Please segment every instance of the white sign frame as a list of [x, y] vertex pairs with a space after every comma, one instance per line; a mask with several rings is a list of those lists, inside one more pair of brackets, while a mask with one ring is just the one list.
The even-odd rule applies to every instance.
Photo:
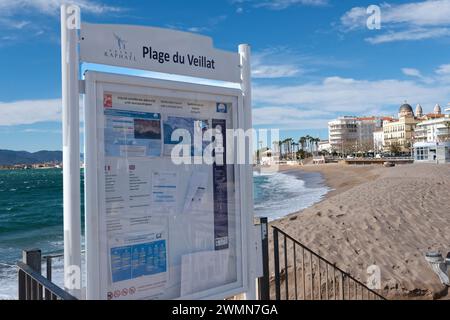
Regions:
[[[168, 48], [175, 47], [180, 44], [184, 46], [179, 50], [197, 46], [199, 50], [189, 51], [198, 54], [205, 54], [210, 57], [216, 57], [227, 67], [213, 72], [202, 72], [183, 69], [160, 67], [151, 64], [147, 65], [127, 63], [112, 63], [97, 56], [101, 51], [94, 52], [95, 49], [106, 49], [94, 42], [84, 41], [80, 36], [80, 25], [82, 30], [81, 11], [78, 6], [70, 4], [63, 4], [60, 9], [61, 15], [61, 61], [62, 95], [63, 169], [64, 265], [64, 288], [80, 300], [87, 297], [77, 283], [82, 284], [81, 241], [80, 182], [80, 124], [79, 120], [80, 110], [80, 95], [85, 93], [85, 80], [80, 80], [79, 71], [81, 62], [95, 63], [195, 77], [230, 82], [239, 85], [243, 98], [243, 129], [247, 130], [252, 128], [251, 108], [251, 79], [250, 46], [246, 44], [240, 44], [237, 52], [228, 52], [215, 49], [211, 38], [196, 34], [164, 29], [139, 26], [126, 26], [128, 35], [140, 34], [142, 40], [153, 40], [167, 42], [163, 47]], [[246, 199], [242, 211], [246, 214], [249, 222], [246, 226], [246, 234], [242, 241], [247, 243], [248, 263], [243, 273], [248, 279], [247, 291], [234, 293], [244, 293], [246, 299], [256, 299], [256, 277], [260, 276], [257, 267], [261, 259], [255, 246], [258, 241], [254, 236], [253, 211], [252, 167], [251, 162], [244, 165], [240, 177], [246, 192]], [[117, 29], [124, 30], [124, 26], [112, 25], [90, 25], [89, 28], [95, 33], [95, 37], [110, 36], [109, 32]], [[191, 83], [176, 83], [184, 88], [192, 87]], [[91, 201], [92, 194], [85, 191], [86, 201]], [[207, 86], [208, 89], [215, 90], [220, 87]], [[212, 295], [208, 298], [218, 298], [223, 297]], [[151, 30], [148, 36], [143, 33]]]
[[[100, 129], [100, 114], [103, 110], [103, 106], [98, 106], [98, 96], [105, 91], [123, 92], [127, 94], [152, 95], [162, 95], [169, 98], [183, 97], [188, 99], [209, 100], [216, 100], [220, 97], [220, 101], [229, 102], [235, 101], [233, 115], [233, 129], [244, 128], [245, 124], [244, 117], [242, 90], [237, 89], [179, 82], [113, 74], [101, 72], [88, 71], [85, 75], [86, 79], [85, 108], [85, 184], [86, 192], [85, 205], [87, 285], [86, 299], [107, 299], [103, 294], [106, 292], [107, 274], [105, 264], [108, 259], [107, 254], [98, 247], [102, 241], [101, 236], [106, 237], [105, 222], [102, 218], [104, 193], [104, 168], [104, 152]], [[236, 282], [217, 287], [194, 294], [177, 298], [178, 299], [222, 299], [248, 291], [250, 286], [248, 273], [251, 245], [247, 240], [248, 230], [252, 230], [253, 216], [248, 213], [245, 202], [249, 193], [248, 186], [243, 183], [246, 169], [244, 165], [235, 164], [235, 175], [236, 199], [240, 220], [236, 220], [236, 249], [239, 256], [237, 263], [238, 277]]]
[[[176, 30], [139, 26], [82, 23], [80, 38], [80, 60], [89, 61], [94, 63], [174, 74], [217, 80], [233, 82], [240, 82], [240, 61], [238, 52], [228, 52], [214, 48], [212, 38], [196, 34]], [[208, 62], [211, 63], [208, 69]], [[159, 58], [150, 58], [153, 56]]]

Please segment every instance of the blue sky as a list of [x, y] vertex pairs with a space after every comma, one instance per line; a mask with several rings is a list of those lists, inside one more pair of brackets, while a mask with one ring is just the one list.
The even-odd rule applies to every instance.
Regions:
[[[445, 106], [450, 100], [450, 59], [449, 55], [450, 35], [450, 0], [409, 1], [297, 0], [214, 0], [179, 1], [171, 0], [134, 1], [78, 0], [74, 2], [81, 6], [83, 20], [96, 23], [135, 24], [170, 28], [199, 33], [213, 37], [216, 48], [235, 50], [240, 43], [251, 43], [253, 54], [253, 94], [254, 104], [253, 119], [255, 127], [281, 128], [281, 137], [297, 137], [306, 134], [327, 138], [327, 121], [341, 115], [394, 115], [402, 101], [407, 100], [411, 105], [422, 104], [425, 112], [430, 112], [436, 103]], [[59, 17], [60, 0], [0, 0], [0, 57], [2, 74], [0, 81], [0, 149], [37, 151], [42, 149], [61, 150], [61, 107]], [[371, 3], [381, 7], [381, 30], [369, 30], [366, 26], [367, 15], [366, 9]]]

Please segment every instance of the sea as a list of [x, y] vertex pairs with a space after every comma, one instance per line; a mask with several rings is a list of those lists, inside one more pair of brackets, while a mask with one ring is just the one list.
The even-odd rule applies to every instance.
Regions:
[[[62, 169], [37, 169], [35, 170], [0, 170], [0, 299], [17, 299], [17, 269], [14, 264], [21, 259], [22, 249], [29, 248], [41, 248], [43, 254], [54, 254], [61, 253], [63, 249], [63, 236]], [[254, 171], [254, 209], [255, 215], [268, 218], [274, 220], [308, 207], [321, 200], [329, 190], [320, 174], [294, 171], [267, 173], [259, 173]], [[53, 260], [53, 281], [62, 287], [63, 281], [62, 275], [63, 263], [61, 258]], [[81, 189], [83, 186], [83, 175], [80, 171], [81, 181]]]

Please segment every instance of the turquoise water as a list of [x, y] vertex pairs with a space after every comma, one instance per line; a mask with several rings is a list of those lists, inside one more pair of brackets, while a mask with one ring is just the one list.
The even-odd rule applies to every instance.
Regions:
[[[0, 170], [0, 299], [16, 297], [17, 277], [15, 262], [21, 259], [21, 251], [25, 248], [39, 248], [45, 253], [61, 252], [63, 247], [62, 180], [62, 169], [46, 169], [44, 170]], [[275, 219], [307, 207], [320, 200], [328, 190], [324, 185], [322, 177], [318, 174], [294, 174], [276, 173], [268, 175], [254, 174], [254, 185], [255, 213], [260, 216], [266, 216], [270, 219]], [[58, 261], [54, 266], [56, 272], [62, 270], [62, 261]], [[83, 185], [83, 176], [81, 176], [81, 189]]]
[[21, 250], [25, 248], [40, 248], [44, 253], [60, 252], [63, 246], [62, 183], [62, 169], [43, 169], [41, 170], [0, 170], [0, 298], [13, 298], [16, 294], [16, 271], [14, 267], [15, 262], [21, 258]]

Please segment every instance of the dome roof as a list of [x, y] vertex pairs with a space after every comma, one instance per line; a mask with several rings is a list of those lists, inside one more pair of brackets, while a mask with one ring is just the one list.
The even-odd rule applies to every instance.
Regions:
[[401, 106], [399, 110], [399, 112], [413, 112], [413, 110], [411, 106], [412, 105], [407, 104], [409, 103], [405, 103], [402, 105]]
[[441, 108], [439, 104], [436, 104], [434, 108], [434, 113], [437, 114], [441, 114]]
[[414, 113], [412, 108], [409, 104], [405, 102], [404, 104], [400, 106], [399, 113], [399, 117], [406, 116], [411, 115], [409, 116], [414, 116]]

